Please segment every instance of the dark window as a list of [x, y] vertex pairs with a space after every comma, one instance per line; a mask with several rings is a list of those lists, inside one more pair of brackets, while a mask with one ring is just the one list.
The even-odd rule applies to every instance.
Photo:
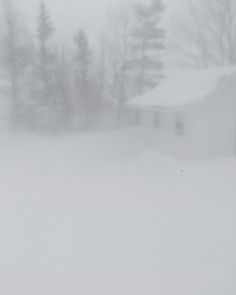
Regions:
[[159, 128], [160, 126], [160, 112], [158, 111], [157, 110], [154, 114], [153, 122], [153, 126], [156, 128]]
[[141, 110], [140, 109], [136, 109], [135, 112], [135, 123], [136, 125], [140, 125], [142, 123], [141, 120]]
[[182, 136], [184, 134], [185, 130], [185, 125], [184, 114], [179, 112], [176, 114], [175, 123], [175, 128], [176, 134]]

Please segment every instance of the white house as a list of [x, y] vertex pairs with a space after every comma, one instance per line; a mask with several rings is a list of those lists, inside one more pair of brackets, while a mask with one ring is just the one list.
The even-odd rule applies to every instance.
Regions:
[[161, 151], [169, 153], [179, 157], [189, 157], [220, 156], [236, 154], [236, 67], [224, 67], [210, 70], [204, 70], [186, 71], [168, 73], [167, 76], [157, 88], [144, 95], [138, 97], [129, 101], [128, 106], [136, 110], [136, 118], [142, 126], [155, 128], [157, 148]]

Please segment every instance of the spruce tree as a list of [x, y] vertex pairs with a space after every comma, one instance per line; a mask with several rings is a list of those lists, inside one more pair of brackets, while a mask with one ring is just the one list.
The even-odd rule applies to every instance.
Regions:
[[40, 9], [40, 11], [38, 21], [38, 32], [39, 52], [40, 70], [41, 78], [43, 86], [43, 94], [44, 98], [42, 98], [48, 102], [50, 99], [50, 64], [52, 60], [52, 56], [48, 47], [48, 43], [54, 31], [50, 18], [45, 6], [44, 2], [41, 2]]
[[22, 124], [24, 119], [25, 105], [24, 97], [25, 87], [24, 82], [27, 78], [27, 71], [32, 61], [31, 59], [32, 57], [31, 45], [28, 39], [28, 33], [20, 21], [20, 15], [19, 11], [15, 9], [13, 5], [11, 0], [2, 0], [4, 21], [3, 24], [3, 33], [0, 40], [0, 61], [1, 67], [6, 77], [9, 82], [10, 90], [9, 88], [10, 100], [10, 116], [9, 114], [10, 123], [13, 128], [20, 127]]
[[162, 0], [152, 0], [151, 4], [147, 5], [145, 4], [134, 4], [134, 10], [136, 21], [130, 35], [131, 39], [131, 56], [132, 56], [127, 65], [128, 69], [132, 71], [132, 75], [134, 78], [134, 94], [141, 94], [154, 87], [158, 84], [162, 76], [162, 72], [163, 66], [160, 55], [164, 47], [164, 42], [165, 32], [161, 25], [162, 16], [164, 9], [164, 5], [162, 4]]
[[55, 61], [55, 67], [53, 73], [54, 78], [53, 97], [54, 111], [57, 117], [57, 124], [60, 129], [67, 129], [70, 125], [72, 107], [71, 103], [70, 92], [70, 84], [68, 64], [67, 57], [64, 51], [56, 54]]
[[77, 109], [80, 113], [83, 112], [85, 116], [85, 124], [87, 125], [89, 124], [89, 120], [91, 109], [93, 103], [91, 94], [92, 94], [90, 74], [91, 60], [91, 53], [87, 37], [84, 31], [80, 30], [78, 34], [75, 37], [74, 42], [75, 40], [76, 50], [75, 62], [76, 70], [76, 105]]
[[56, 81], [55, 76], [56, 58], [50, 47], [50, 41], [54, 33], [54, 29], [44, 2], [41, 2], [40, 7], [38, 21], [38, 62], [36, 68], [36, 82], [37, 86], [35, 91], [34, 96], [37, 100], [35, 104], [35, 113], [36, 127], [38, 128], [49, 129], [54, 127], [56, 119], [55, 96], [55, 91]]

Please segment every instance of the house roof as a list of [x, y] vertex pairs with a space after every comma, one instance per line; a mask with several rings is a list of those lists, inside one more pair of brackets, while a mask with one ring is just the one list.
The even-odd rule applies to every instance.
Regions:
[[161, 107], [166, 108], [174, 107], [178, 107], [195, 103], [202, 101], [218, 88], [225, 79], [230, 76], [234, 73], [236, 73], [236, 67], [225, 67], [213, 69], [201, 70], [187, 70], [166, 72], [166, 76], [160, 84], [160, 85], [146, 94], [137, 97], [129, 101], [128, 104], [139, 108]]

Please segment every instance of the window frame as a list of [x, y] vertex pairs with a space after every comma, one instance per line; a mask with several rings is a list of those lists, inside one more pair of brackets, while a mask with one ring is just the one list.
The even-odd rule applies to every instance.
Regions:
[[159, 110], [155, 110], [153, 116], [153, 126], [155, 129], [159, 129], [161, 125], [161, 114]]
[[186, 130], [185, 127], [185, 121], [186, 121], [184, 112], [183, 111], [179, 111], [175, 113], [175, 131], [176, 135], [181, 136], [183, 136], [184, 135]]

